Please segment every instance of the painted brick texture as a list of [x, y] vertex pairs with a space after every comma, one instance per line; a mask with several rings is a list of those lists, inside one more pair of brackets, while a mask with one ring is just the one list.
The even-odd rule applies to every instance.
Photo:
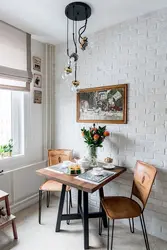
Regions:
[[[90, 40], [93, 44], [92, 49], [88, 51], [80, 52], [78, 75], [81, 84], [81, 88], [93, 87], [127, 83], [129, 84], [128, 102], [128, 124], [122, 125], [107, 125], [107, 128], [111, 133], [109, 140], [104, 142], [104, 148], [99, 150], [99, 157], [101, 160], [108, 156], [113, 157], [115, 164], [123, 165], [127, 167], [128, 171], [120, 177], [106, 186], [105, 191], [106, 195], [130, 195], [133, 175], [133, 169], [137, 160], [141, 160], [155, 165], [158, 169], [158, 173], [147, 207], [145, 214], [149, 233], [166, 240], [167, 224], [167, 116], [167, 8], [120, 24], [94, 34], [90, 36]], [[56, 52], [56, 86], [54, 96], [54, 105], [53, 114], [55, 118], [55, 147], [60, 148], [73, 148], [75, 154], [82, 156], [86, 154], [87, 149], [80, 134], [80, 129], [84, 126], [89, 127], [89, 124], [82, 124], [76, 123], [76, 94], [70, 91], [69, 84], [65, 82], [61, 79], [61, 74], [67, 61], [65, 53], [65, 44], [57, 45]], [[95, 194], [90, 197], [92, 206], [98, 206], [98, 194]], [[139, 222], [136, 220], [136, 227], [140, 228]]]

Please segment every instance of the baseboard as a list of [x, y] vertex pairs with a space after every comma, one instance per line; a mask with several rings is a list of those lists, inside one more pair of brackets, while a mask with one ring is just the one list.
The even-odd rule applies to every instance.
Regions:
[[20, 211], [28, 207], [29, 207], [34, 204], [37, 203], [39, 198], [38, 197], [38, 193], [35, 194], [23, 200], [12, 205], [11, 204], [11, 209], [12, 213], [15, 213]]

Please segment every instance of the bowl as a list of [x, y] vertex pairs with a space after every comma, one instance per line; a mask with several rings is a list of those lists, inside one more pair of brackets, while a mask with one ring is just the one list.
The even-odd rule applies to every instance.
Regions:
[[94, 167], [92, 173], [95, 175], [102, 175], [103, 171], [103, 168], [99, 167], [95, 167], [95, 169]]

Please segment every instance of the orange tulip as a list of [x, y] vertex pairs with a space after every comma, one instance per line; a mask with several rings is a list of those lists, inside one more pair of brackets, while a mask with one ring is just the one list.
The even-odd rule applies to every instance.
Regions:
[[105, 137], [110, 135], [109, 131], [105, 131], [103, 135], [105, 136]]
[[81, 134], [84, 138], [84, 132], [82, 130]]
[[93, 136], [94, 140], [98, 140], [99, 139], [99, 135], [97, 134], [96, 134]]

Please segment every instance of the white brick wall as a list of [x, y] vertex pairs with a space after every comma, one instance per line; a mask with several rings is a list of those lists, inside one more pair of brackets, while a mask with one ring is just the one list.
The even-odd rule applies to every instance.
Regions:
[[[104, 148], [99, 150], [99, 158], [110, 156], [114, 158], [114, 163], [127, 166], [129, 171], [105, 187], [106, 195], [115, 194], [130, 195], [132, 179], [132, 173], [136, 160], [142, 160], [157, 166], [158, 170], [158, 174], [146, 211], [146, 217], [149, 233], [157, 236], [166, 240], [167, 224], [167, 151], [166, 147], [167, 143], [167, 115], [166, 111], [167, 107], [167, 9], [165, 9], [148, 15], [131, 20], [94, 34], [89, 39], [95, 43], [91, 54], [87, 52], [80, 52], [78, 78], [81, 83], [81, 88], [95, 87], [123, 83], [129, 83], [128, 106], [128, 125], [107, 125], [107, 129], [111, 132], [111, 136], [109, 140], [104, 142]], [[76, 123], [76, 95], [70, 91], [67, 83], [63, 82], [61, 78], [61, 74], [67, 60], [65, 54], [65, 47], [63, 44], [56, 47], [56, 86], [54, 111], [55, 121], [55, 147], [61, 148], [72, 148], [77, 153], [82, 156], [86, 153], [87, 149], [80, 134], [80, 130], [84, 125], [88, 127], [91, 124], [82, 124]], [[92, 201], [92, 205], [97, 205], [97, 194], [91, 197]], [[137, 220], [136, 227], [140, 228]]]

